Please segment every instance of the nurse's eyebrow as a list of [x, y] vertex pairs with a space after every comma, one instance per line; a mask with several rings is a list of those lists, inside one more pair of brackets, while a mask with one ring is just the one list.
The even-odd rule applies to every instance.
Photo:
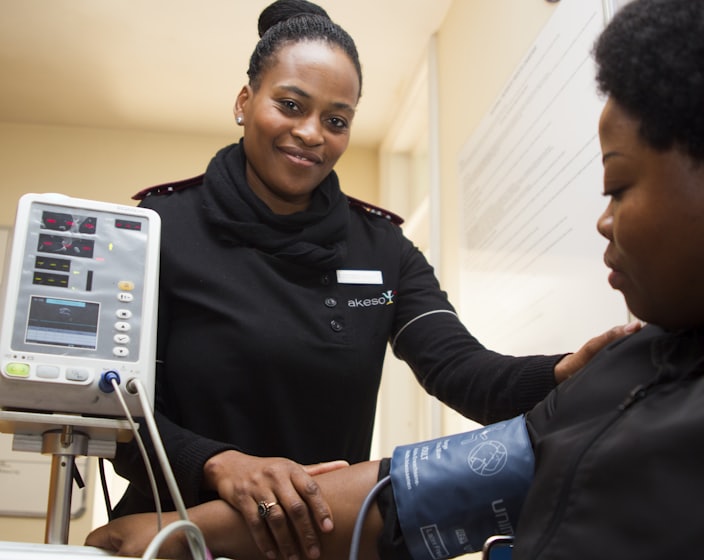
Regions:
[[302, 97], [307, 98], [311, 98], [311, 95], [305, 91], [298, 87], [293, 85], [282, 85], [281, 88], [285, 90], [296, 94]]

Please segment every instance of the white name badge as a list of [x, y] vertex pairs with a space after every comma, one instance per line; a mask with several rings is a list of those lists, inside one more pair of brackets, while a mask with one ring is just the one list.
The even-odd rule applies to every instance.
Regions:
[[336, 272], [338, 284], [361, 284], [370, 285], [375, 284], [380, 285], [384, 282], [381, 270], [337, 270]]

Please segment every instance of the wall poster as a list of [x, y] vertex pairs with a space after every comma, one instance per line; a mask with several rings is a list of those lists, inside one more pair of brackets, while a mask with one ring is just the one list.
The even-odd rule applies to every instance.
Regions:
[[605, 7], [600, 0], [562, 0], [492, 107], [458, 155], [461, 197], [461, 317], [474, 333], [486, 346], [501, 352], [519, 354], [574, 351], [590, 338], [629, 319], [623, 297], [607, 284], [607, 270], [601, 258], [608, 242], [596, 232], [596, 220], [608, 203], [602, 193], [602, 163], [597, 131], [598, 120], [604, 100], [596, 94], [591, 48], [604, 25]]

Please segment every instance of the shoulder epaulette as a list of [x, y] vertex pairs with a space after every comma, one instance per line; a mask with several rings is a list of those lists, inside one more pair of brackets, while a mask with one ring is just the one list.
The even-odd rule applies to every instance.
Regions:
[[375, 215], [386, 219], [399, 226], [404, 223], [404, 219], [397, 215], [391, 212], [379, 207], [347, 195], [349, 206], [362, 209], [364, 211], [369, 214]]
[[162, 184], [146, 188], [132, 196], [132, 200], [142, 200], [150, 196], [166, 194], [179, 191], [190, 187], [202, 184], [204, 175], [202, 173], [201, 175], [179, 181]]

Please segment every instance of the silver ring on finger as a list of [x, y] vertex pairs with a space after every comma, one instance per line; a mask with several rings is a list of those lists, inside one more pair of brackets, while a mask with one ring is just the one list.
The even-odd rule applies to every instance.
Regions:
[[259, 517], [263, 519], [267, 519], [271, 513], [271, 509], [278, 504], [276, 501], [269, 502], [263, 501], [259, 501], [257, 505]]

